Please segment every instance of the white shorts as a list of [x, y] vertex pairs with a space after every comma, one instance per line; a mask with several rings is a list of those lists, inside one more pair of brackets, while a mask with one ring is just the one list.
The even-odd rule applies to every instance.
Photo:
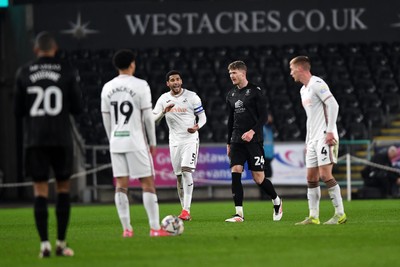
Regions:
[[174, 146], [170, 146], [170, 151], [171, 161], [175, 175], [181, 175], [182, 173], [182, 167], [186, 167], [191, 168], [192, 172], [196, 169], [199, 145], [200, 144], [193, 142], [192, 143], [180, 144], [182, 145]]
[[335, 146], [330, 146], [325, 143], [325, 138], [318, 140], [309, 142], [306, 147], [306, 167], [309, 168], [321, 166], [333, 163], [337, 163], [339, 145], [339, 141]]
[[147, 149], [138, 151], [123, 153], [111, 153], [111, 160], [113, 172], [114, 177], [124, 177], [128, 176], [134, 179], [147, 177], [154, 176], [154, 169], [153, 160], [150, 153]]

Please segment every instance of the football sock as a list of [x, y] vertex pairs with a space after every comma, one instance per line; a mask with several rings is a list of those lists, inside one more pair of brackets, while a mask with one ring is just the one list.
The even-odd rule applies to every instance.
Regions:
[[237, 214], [243, 218], [244, 218], [244, 216], [243, 207], [241, 206], [235, 206], [235, 208], [236, 214]]
[[275, 190], [273, 185], [269, 179], [264, 178], [263, 182], [260, 184], [257, 185], [261, 188], [262, 188], [263, 191], [271, 197], [271, 199], [275, 199], [277, 198], [277, 194]]
[[70, 216], [70, 202], [69, 193], [58, 193], [57, 198], [56, 206], [57, 230], [57, 234], [58, 240], [65, 240], [68, 225]]
[[190, 208], [191, 204], [193, 191], [194, 185], [193, 181], [192, 174], [191, 172], [183, 172], [182, 175], [182, 180], [184, 195], [183, 204], [183, 209], [184, 209], [190, 212]]
[[310, 217], [319, 218], [319, 206], [321, 194], [320, 186], [316, 187], [307, 189], [307, 194], [309, 209], [309, 215]]
[[149, 220], [149, 224], [151, 229], [158, 230], [160, 229], [159, 214], [159, 209], [157, 195], [154, 193], [147, 192], [143, 192], [143, 204], [147, 213], [148, 218]]
[[235, 206], [243, 206], [243, 187], [241, 181], [241, 173], [232, 172], [232, 193]]
[[178, 195], [181, 205], [182, 208], [184, 208], [184, 194], [182, 180], [182, 175], [177, 175], [177, 189]]
[[48, 241], [42, 241], [40, 246], [40, 250], [43, 251], [47, 249], [47, 250], [51, 251], [51, 243]]
[[132, 227], [130, 221], [130, 213], [129, 202], [127, 194], [123, 192], [116, 192], [115, 195], [115, 203], [120, 220], [121, 224], [122, 224], [123, 230], [127, 229], [132, 231]]
[[48, 241], [48, 211], [47, 204], [48, 200], [44, 197], [38, 196], [39, 197], [35, 197], [34, 204], [34, 215], [36, 227], [38, 231], [41, 241]]
[[332, 203], [335, 209], [335, 214], [342, 215], [344, 214], [344, 209], [343, 202], [341, 194], [340, 187], [337, 183], [335, 186], [328, 188], [328, 192], [330, 196]]

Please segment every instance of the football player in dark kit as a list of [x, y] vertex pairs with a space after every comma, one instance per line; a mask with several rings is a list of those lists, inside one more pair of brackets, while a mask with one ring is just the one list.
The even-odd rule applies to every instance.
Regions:
[[57, 224], [56, 256], [72, 256], [74, 251], [66, 246], [66, 234], [70, 215], [69, 178], [72, 174], [73, 154], [73, 143], [71, 129], [70, 114], [76, 115], [82, 111], [82, 99], [78, 84], [79, 79], [77, 74], [70, 65], [55, 58], [57, 47], [55, 39], [48, 32], [40, 32], [35, 39], [34, 49], [37, 59], [23, 66], [18, 70], [16, 79], [15, 108], [16, 115], [24, 120], [23, 128], [25, 151], [25, 165], [26, 175], [32, 177], [34, 193], [34, 216], [36, 225], [41, 241], [39, 258], [49, 257], [51, 253], [51, 247], [48, 236], [48, 190], [49, 169], [51, 166], [56, 177], [56, 185], [57, 199], [55, 207]]
[[264, 169], [263, 126], [267, 117], [266, 101], [259, 87], [248, 82], [246, 75], [247, 67], [243, 61], [236, 61], [229, 64], [228, 69], [230, 77], [234, 86], [229, 92], [226, 99], [229, 112], [228, 127], [227, 153], [230, 159], [230, 163], [232, 178], [232, 191], [236, 212], [236, 214], [224, 221], [229, 222], [244, 222], [243, 203], [243, 187], [241, 181], [241, 177], [246, 160], [250, 171], [251, 169], [253, 179], [262, 190], [271, 197], [274, 206], [273, 215], [273, 221], [279, 221], [282, 217], [282, 201], [277, 194], [270, 180], [265, 178]]

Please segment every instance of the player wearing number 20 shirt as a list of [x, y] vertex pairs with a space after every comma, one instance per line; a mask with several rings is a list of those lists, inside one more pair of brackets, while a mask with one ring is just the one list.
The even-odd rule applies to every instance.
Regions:
[[26, 168], [27, 175], [32, 176], [35, 181], [43, 181], [48, 179], [48, 166], [52, 164], [57, 178], [63, 180], [68, 179], [72, 171], [72, 137], [70, 115], [75, 115], [80, 113], [82, 109], [82, 99], [78, 84], [79, 80], [79, 76], [69, 63], [63, 61], [53, 56], [42, 52], [37, 59], [23, 66], [18, 70], [16, 78], [15, 107], [15, 112], [18, 117], [24, 118], [24, 140], [26, 151]]
[[81, 95], [78, 84], [79, 78], [76, 72], [71, 65], [56, 58], [52, 57], [41, 57], [20, 68], [17, 73], [16, 84], [16, 93], [15, 106], [17, 115], [25, 118], [25, 142], [27, 147], [48, 146], [72, 146], [72, 140], [69, 119], [69, 114], [77, 114], [81, 111], [82, 105]]

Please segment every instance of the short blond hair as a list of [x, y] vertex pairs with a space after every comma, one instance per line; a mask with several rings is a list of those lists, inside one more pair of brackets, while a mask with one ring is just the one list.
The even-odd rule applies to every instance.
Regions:
[[311, 64], [310, 59], [306, 56], [297, 56], [290, 61], [290, 65], [299, 65], [304, 69], [310, 71], [311, 69]]

